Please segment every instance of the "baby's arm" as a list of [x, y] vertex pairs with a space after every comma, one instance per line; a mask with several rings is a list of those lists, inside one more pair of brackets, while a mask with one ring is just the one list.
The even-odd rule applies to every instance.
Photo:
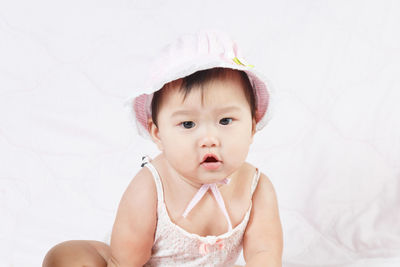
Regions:
[[149, 260], [154, 239], [154, 234], [156, 226], [156, 218], [157, 196], [156, 188], [150, 172], [147, 168], [142, 168], [129, 185], [121, 199], [113, 228], [110, 247], [111, 251], [111, 257], [108, 263], [108, 267], [130, 267], [143, 266]]
[[272, 184], [268, 178], [263, 174], [261, 174], [259, 182], [253, 196], [253, 205], [248, 225], [244, 237], [243, 249], [246, 266], [257, 266], [278, 267], [282, 266], [283, 237], [278, 208], [276, 194]]

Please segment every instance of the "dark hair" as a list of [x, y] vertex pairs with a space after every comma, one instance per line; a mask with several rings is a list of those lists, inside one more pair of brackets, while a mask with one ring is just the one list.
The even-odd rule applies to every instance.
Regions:
[[163, 92], [167, 89], [179, 82], [181, 83], [180, 87], [180, 91], [184, 93], [184, 100], [194, 86], [200, 86], [202, 90], [202, 98], [203, 96], [203, 85], [218, 78], [228, 78], [235, 73], [239, 74], [244, 91], [246, 99], [250, 105], [251, 113], [252, 118], [255, 118], [256, 106], [254, 92], [246, 72], [227, 68], [213, 68], [211, 69], [201, 70], [183, 78], [176, 80], [166, 84], [159, 90], [154, 93], [151, 104], [152, 115], [152, 119], [155, 125], [158, 127], [157, 122], [157, 117], [162, 100]]

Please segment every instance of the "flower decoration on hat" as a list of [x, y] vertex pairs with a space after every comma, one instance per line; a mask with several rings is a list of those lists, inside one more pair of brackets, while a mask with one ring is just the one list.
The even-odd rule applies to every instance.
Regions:
[[240, 61], [238, 57], [234, 57], [232, 60], [238, 65], [249, 67], [254, 68], [254, 65], [247, 64], [243, 63], [244, 61], [243, 59], [241, 60]]

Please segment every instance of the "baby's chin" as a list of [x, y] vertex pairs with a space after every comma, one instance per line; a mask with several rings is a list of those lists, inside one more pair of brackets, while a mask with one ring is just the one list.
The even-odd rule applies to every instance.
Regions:
[[213, 175], [209, 175], [205, 177], [199, 177], [195, 179], [192, 179], [193, 182], [200, 184], [211, 184], [215, 183], [219, 184], [219, 183], [223, 184], [225, 183], [224, 180], [226, 178], [230, 178], [229, 176], [223, 175], [217, 175], [211, 176]]

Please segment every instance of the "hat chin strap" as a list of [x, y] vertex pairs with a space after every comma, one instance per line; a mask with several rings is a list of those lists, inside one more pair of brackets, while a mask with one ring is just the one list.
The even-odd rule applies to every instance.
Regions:
[[[210, 184], [203, 184], [189, 203], [182, 216], [186, 218], [188, 214], [202, 198], [210, 188], [218, 204], [226, 219], [228, 223], [229, 231], [232, 230], [232, 225], [221, 194], [219, 190], [218, 191], [217, 183], [212, 183]], [[230, 178], [226, 178], [219, 182], [218, 183], [221, 184], [227, 184], [230, 182]]]

